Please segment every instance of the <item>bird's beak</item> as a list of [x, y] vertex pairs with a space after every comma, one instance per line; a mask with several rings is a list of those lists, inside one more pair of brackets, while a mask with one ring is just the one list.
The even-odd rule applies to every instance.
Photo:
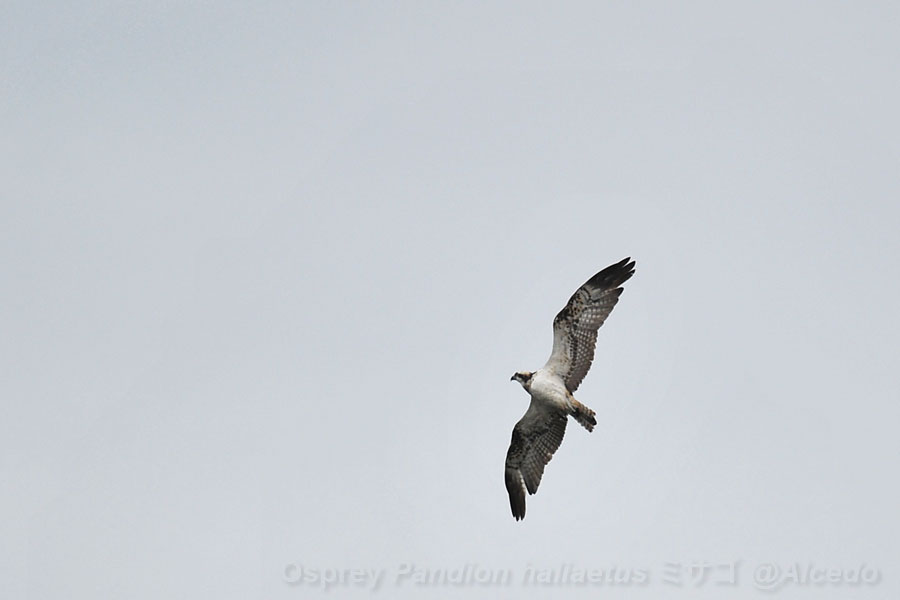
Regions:
[[516, 378], [515, 373], [510, 379], [510, 381], [514, 381]]

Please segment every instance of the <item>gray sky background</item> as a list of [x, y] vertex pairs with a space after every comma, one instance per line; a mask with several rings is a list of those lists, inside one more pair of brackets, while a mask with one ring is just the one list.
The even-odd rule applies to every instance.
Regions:
[[[2, 418], [0, 422], [0, 590], [4, 598], [325, 598], [325, 591], [285, 583], [285, 567], [387, 569], [383, 597], [413, 597], [417, 589], [391, 581], [399, 566], [510, 569], [516, 578], [507, 588], [429, 587], [435, 595], [464, 598], [558, 596], [560, 588], [521, 587], [525, 568], [643, 568], [651, 574], [645, 587], [563, 588], [579, 597], [687, 597], [697, 589], [661, 581], [664, 563], [741, 561], [736, 597], [760, 597], [751, 575], [759, 563], [878, 568], [882, 579], [876, 586], [783, 587], [777, 597], [887, 598], [900, 593], [898, 400], [900, 131], [897, 2], [481, 4], [477, 3], [235, 3], [5, 2], [0, 9], [1, 110], [0, 235]], [[501, 472], [512, 426], [527, 408], [527, 395], [509, 376], [542, 365], [551, 348], [551, 318], [584, 279], [625, 255], [637, 259], [637, 272], [600, 335], [595, 365], [576, 395], [599, 413], [592, 435], [572, 424], [521, 524], [510, 514]], [[329, 596], [369, 597], [369, 591], [344, 587]]]

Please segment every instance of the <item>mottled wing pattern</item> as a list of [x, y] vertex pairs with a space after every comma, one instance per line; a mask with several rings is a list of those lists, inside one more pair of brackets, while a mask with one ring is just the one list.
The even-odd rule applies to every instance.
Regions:
[[575, 391], [589, 370], [593, 360], [598, 329], [604, 322], [616, 304], [623, 290], [620, 286], [633, 275], [635, 263], [628, 258], [604, 269], [592, 277], [573, 294], [566, 305], [557, 315], [554, 320], [554, 339], [553, 350], [544, 368], [557, 373], [565, 382], [570, 392]]
[[525, 493], [534, 494], [537, 490], [541, 480], [545, 465], [549, 462], [563, 439], [567, 422], [567, 415], [562, 411], [539, 404], [532, 400], [528, 410], [514, 427], [505, 465], [505, 480], [513, 516], [518, 520], [524, 519], [526, 506]]

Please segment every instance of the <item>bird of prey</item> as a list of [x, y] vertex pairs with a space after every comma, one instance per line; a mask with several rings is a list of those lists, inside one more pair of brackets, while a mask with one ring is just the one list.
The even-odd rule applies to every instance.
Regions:
[[590, 432], [596, 424], [595, 412], [575, 399], [573, 394], [587, 373], [593, 361], [597, 332], [617, 303], [623, 289], [621, 285], [633, 275], [635, 263], [628, 257], [594, 275], [572, 295], [567, 304], [555, 317], [553, 323], [554, 336], [552, 353], [544, 366], [536, 372], [516, 372], [511, 379], [519, 382], [531, 397], [529, 408], [513, 429], [505, 464], [505, 482], [513, 515], [517, 521], [524, 518], [526, 509], [526, 489], [529, 494], [536, 493], [545, 467], [562, 441], [569, 415]]

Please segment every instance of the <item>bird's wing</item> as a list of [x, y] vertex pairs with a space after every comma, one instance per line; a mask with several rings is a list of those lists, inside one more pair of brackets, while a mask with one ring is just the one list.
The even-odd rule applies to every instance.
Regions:
[[616, 304], [623, 288], [619, 287], [633, 275], [635, 263], [628, 258], [604, 269], [592, 277], [573, 294], [564, 308], [558, 313], [553, 322], [554, 336], [553, 350], [549, 359], [543, 368], [556, 374], [562, 378], [570, 392], [575, 391], [587, 373], [593, 361], [597, 332]]
[[525, 517], [525, 491], [532, 495], [536, 492], [540, 483], [545, 466], [551, 459], [563, 439], [567, 422], [567, 413], [539, 404], [533, 400], [525, 414], [514, 427], [505, 465], [505, 481], [509, 496], [512, 513], [517, 521]]

